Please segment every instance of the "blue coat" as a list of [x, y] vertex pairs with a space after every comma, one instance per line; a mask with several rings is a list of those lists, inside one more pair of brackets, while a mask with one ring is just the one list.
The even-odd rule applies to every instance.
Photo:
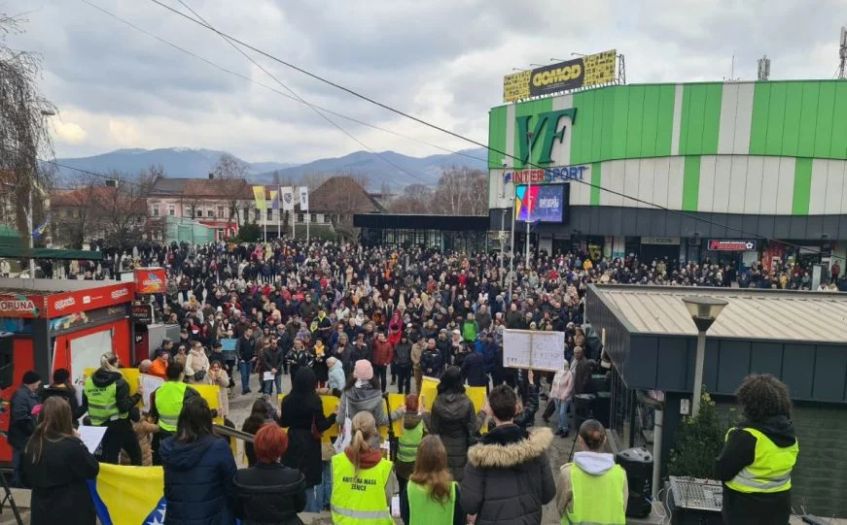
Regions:
[[164, 469], [164, 489], [167, 502], [166, 525], [232, 525], [234, 521], [231, 503], [234, 496], [233, 478], [237, 470], [231, 450], [225, 440], [211, 436], [206, 436], [195, 442], [189, 443], [177, 442], [173, 437], [162, 441], [160, 452]]

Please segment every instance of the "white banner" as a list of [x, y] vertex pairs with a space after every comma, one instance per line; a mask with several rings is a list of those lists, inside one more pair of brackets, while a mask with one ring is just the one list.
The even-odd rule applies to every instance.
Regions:
[[295, 207], [294, 194], [294, 188], [289, 186], [279, 188], [280, 192], [282, 205], [282, 209], [286, 211], [293, 211]]
[[302, 186], [298, 188], [299, 194], [299, 199], [300, 207], [301, 211], [309, 211], [309, 200], [308, 187]]

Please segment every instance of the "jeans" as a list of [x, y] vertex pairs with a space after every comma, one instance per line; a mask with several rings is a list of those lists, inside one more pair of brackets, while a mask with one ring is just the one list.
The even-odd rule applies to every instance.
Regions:
[[332, 483], [331, 474], [331, 462], [323, 462], [322, 477], [322, 481], [320, 484], [307, 488], [305, 492], [306, 496], [306, 505], [304, 511], [309, 512], [317, 513], [329, 507], [330, 503]]
[[246, 361], [240, 361], [239, 364], [239, 369], [241, 378], [241, 382], [242, 394], [250, 393], [250, 375], [252, 371], [252, 362]]
[[397, 480], [399, 485], [399, 496], [401, 517], [404, 524], [409, 525], [410, 521], [410, 510], [408, 501], [407, 490], [408, 480], [397, 476]]
[[386, 377], [387, 373], [387, 367], [384, 365], [373, 365], [375, 375], [379, 378], [381, 391], [384, 393], [386, 391], [387, 385]]
[[276, 387], [277, 394], [282, 394], [282, 377], [279, 373], [274, 376], [273, 380], [262, 380], [262, 394], [272, 395], [274, 386]]
[[557, 430], [564, 432], [566, 432], [569, 430], [568, 425], [568, 414], [571, 402], [570, 400], [560, 400], [556, 399], [555, 401], [557, 417], [558, 417], [558, 426]]
[[396, 372], [397, 378], [398, 393], [405, 394], [409, 394], [411, 390], [411, 367], [409, 366], [393, 365], [392, 369]]
[[24, 450], [20, 450], [16, 448], [13, 448], [12, 460], [13, 466], [13, 474], [10, 486], [16, 488], [20, 488], [24, 486], [22, 481], [21, 472], [22, 462]]

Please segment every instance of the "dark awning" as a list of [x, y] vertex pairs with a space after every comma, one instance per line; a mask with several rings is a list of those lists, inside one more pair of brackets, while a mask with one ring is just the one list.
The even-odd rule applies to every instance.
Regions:
[[402, 214], [355, 214], [353, 218], [353, 226], [359, 228], [387, 229], [431, 230], [452, 231], [473, 231], [484, 232], [489, 229], [489, 216], [420, 215]]

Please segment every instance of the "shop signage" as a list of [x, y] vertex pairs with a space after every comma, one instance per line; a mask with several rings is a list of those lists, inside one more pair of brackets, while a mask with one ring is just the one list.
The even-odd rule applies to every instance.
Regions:
[[153, 306], [149, 304], [132, 304], [132, 317], [134, 322], [142, 324], [153, 324]]
[[576, 107], [542, 113], [535, 115], [535, 122], [530, 130], [530, 125], [533, 115], [520, 116], [516, 118], [516, 124], [519, 152], [519, 157], [524, 164], [529, 163], [530, 153], [527, 149], [535, 151], [537, 145], [541, 143], [541, 149], [537, 162], [541, 164], [552, 164], [552, 150], [556, 141], [563, 143], [567, 125], [558, 126], [563, 117], [569, 117], [572, 127], [575, 123], [577, 112]]
[[15, 297], [15, 296], [0, 297], [0, 316], [5, 317], [37, 317], [38, 309], [34, 301], [24, 296]]
[[708, 250], [713, 251], [753, 251], [757, 249], [757, 244], [755, 240], [721, 240], [713, 239], [708, 241]]
[[680, 245], [680, 237], [641, 237], [641, 244], [646, 245]]
[[134, 283], [118, 283], [120, 284], [109, 285], [77, 291], [56, 293], [46, 298], [47, 308], [46, 313], [51, 317], [63, 316], [84, 311], [88, 311], [124, 303], [130, 302]]
[[542, 96], [569, 90], [614, 82], [616, 78], [616, 63], [617, 53], [615, 49], [545, 66], [505, 76], [503, 91], [504, 102], [511, 102], [532, 97]]
[[546, 184], [564, 182], [575, 180], [581, 181], [585, 179], [584, 174], [590, 167], [586, 165], [575, 166], [555, 167], [540, 169], [529, 169], [509, 171], [504, 173], [504, 183], [527, 184], [527, 183], [538, 184]]
[[79, 312], [55, 318], [49, 321], [49, 325], [51, 332], [60, 332], [73, 329], [75, 330], [80, 328], [126, 317], [127, 313], [126, 305], [117, 305], [84, 312]]
[[137, 294], [150, 294], [165, 293], [167, 289], [167, 278], [165, 268], [141, 268], [135, 270], [134, 274], [135, 278], [136, 290]]

